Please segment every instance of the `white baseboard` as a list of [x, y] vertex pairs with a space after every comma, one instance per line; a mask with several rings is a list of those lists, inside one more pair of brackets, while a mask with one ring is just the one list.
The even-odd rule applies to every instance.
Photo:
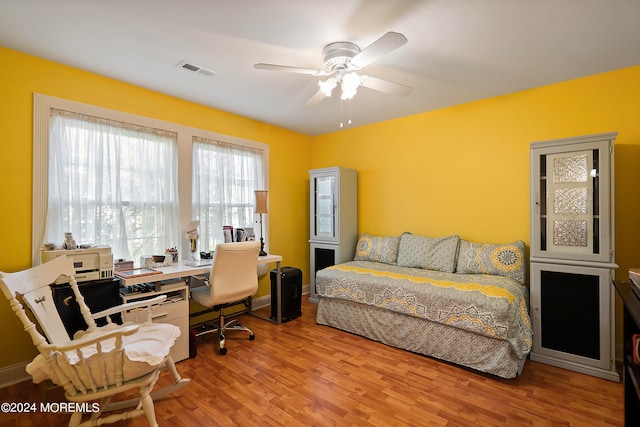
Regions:
[[22, 363], [1, 368], [0, 369], [0, 388], [4, 388], [14, 384], [29, 380], [31, 379], [30, 375], [26, 373], [26, 365], [31, 362], [26, 361]]
[[616, 341], [615, 348], [615, 361], [621, 364], [623, 363], [623, 351], [624, 351], [622, 343], [617, 343]]
[[547, 355], [531, 352], [530, 355], [530, 359], [534, 361], [547, 364], [565, 369], [590, 375], [615, 382], [620, 382], [620, 378], [615, 366], [610, 370], [587, 365]]

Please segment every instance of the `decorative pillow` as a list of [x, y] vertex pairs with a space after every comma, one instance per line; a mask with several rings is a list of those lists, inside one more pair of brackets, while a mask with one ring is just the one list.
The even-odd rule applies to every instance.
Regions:
[[524, 284], [526, 263], [525, 262], [525, 245], [523, 241], [518, 241], [505, 244], [486, 244], [474, 243], [461, 239], [460, 244], [457, 264], [455, 272], [467, 274], [486, 274], [506, 276], [513, 278]]
[[370, 234], [363, 233], [360, 234], [356, 249], [354, 260], [359, 261], [372, 261], [395, 265], [397, 260], [400, 240], [400, 236], [392, 237], [382, 237], [370, 235]]
[[455, 271], [459, 237], [455, 235], [439, 238], [433, 238], [422, 236], [413, 235], [409, 233], [405, 233], [401, 236], [399, 248], [397, 265], [405, 267], [414, 267], [451, 273]]

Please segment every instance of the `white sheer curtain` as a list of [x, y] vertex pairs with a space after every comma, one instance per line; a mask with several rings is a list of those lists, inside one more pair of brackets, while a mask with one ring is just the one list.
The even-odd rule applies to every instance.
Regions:
[[255, 198], [254, 190], [264, 189], [262, 150], [197, 137], [193, 137], [193, 146], [192, 206], [194, 218], [200, 221], [200, 251], [213, 251], [217, 243], [224, 242], [223, 226], [231, 226], [235, 228], [254, 227], [255, 236], [259, 236], [259, 225], [254, 222]]
[[180, 245], [181, 239], [177, 182], [178, 170], [177, 137], [175, 133], [52, 109], [49, 139], [49, 187], [45, 242], [62, 244], [65, 232], [72, 232], [77, 243], [111, 246], [115, 258], [139, 260], [140, 255], [163, 254], [166, 248]]

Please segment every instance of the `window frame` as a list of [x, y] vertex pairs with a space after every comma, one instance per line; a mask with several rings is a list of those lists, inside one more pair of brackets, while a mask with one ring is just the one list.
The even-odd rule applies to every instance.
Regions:
[[[161, 129], [177, 133], [178, 137], [178, 191], [181, 227], [185, 228], [192, 220], [192, 176], [191, 178], [193, 137], [207, 138], [239, 146], [261, 151], [262, 153], [264, 190], [269, 190], [269, 148], [268, 144], [157, 119], [42, 94], [34, 92], [33, 107], [33, 161], [32, 228], [32, 265], [41, 265], [41, 248], [45, 233], [48, 202], [49, 121], [51, 108], [55, 108], [127, 123]], [[183, 239], [178, 246], [183, 254], [189, 252], [187, 239]], [[263, 222], [265, 233], [269, 228], [267, 217]]]

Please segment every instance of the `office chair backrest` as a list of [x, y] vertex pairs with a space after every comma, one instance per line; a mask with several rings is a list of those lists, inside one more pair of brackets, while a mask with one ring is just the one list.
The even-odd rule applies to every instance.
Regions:
[[257, 266], [260, 247], [260, 242], [254, 241], [227, 243], [218, 244], [215, 251], [209, 279], [211, 299], [215, 305], [239, 301], [255, 294], [258, 288]]
[[65, 256], [60, 256], [46, 263], [30, 269], [14, 273], [0, 273], [0, 284], [5, 297], [11, 302], [13, 298], [21, 298], [23, 303], [27, 305], [46, 335], [49, 343], [58, 344], [69, 341], [69, 337], [60, 317], [54, 302], [50, 286], [62, 275], [72, 277], [75, 273], [72, 259]]

